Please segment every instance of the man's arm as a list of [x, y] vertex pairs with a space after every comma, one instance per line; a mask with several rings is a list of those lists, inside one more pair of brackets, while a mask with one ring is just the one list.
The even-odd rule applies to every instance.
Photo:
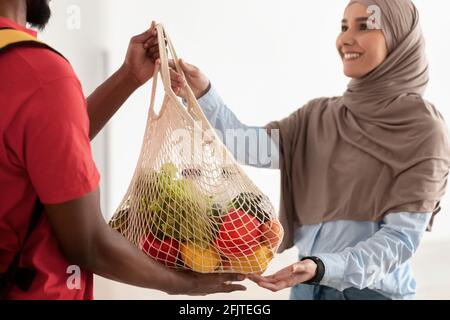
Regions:
[[87, 99], [88, 109], [87, 107], [90, 123], [89, 137], [91, 141], [94, 139], [112, 117], [131, 95], [136, 90], [138, 89], [139, 85], [133, 76], [123, 66], [109, 78], [92, 93]]
[[108, 79], [101, 85], [87, 98], [90, 127], [89, 136], [91, 140], [96, 136], [116, 112], [135, 91], [149, 80], [154, 75], [155, 65], [159, 57], [157, 36], [154, 21], [150, 29], [139, 35], [132, 38], [130, 42], [124, 64]]
[[221, 292], [230, 292], [236, 290], [245, 290], [243, 286], [235, 284], [229, 284], [225, 282], [242, 280], [242, 276], [236, 275], [203, 275], [187, 272], [182, 272], [169, 269], [149, 257], [135, 246], [107, 225], [102, 216], [99, 202], [100, 194], [98, 190], [79, 199], [58, 205], [45, 205], [46, 212], [63, 252], [70, 262], [104, 277], [117, 281], [136, 286], [160, 290], [170, 294], [189, 294], [194, 295]]

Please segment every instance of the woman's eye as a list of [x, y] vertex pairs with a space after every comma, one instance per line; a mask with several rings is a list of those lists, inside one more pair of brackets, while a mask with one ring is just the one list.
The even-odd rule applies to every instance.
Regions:
[[368, 28], [368, 27], [366, 23], [360, 25], [360, 30], [364, 31], [369, 29]]
[[346, 26], [342, 26], [341, 29], [342, 32], [344, 32], [348, 30], [348, 27]]

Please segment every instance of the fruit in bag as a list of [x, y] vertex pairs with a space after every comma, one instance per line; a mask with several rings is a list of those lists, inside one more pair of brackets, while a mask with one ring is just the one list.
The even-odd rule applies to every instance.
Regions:
[[[191, 180], [185, 178], [177, 179], [177, 167], [171, 163], [162, 164], [160, 171], [146, 176], [147, 180], [147, 184], [153, 186], [151, 195], [145, 196], [141, 196], [141, 203], [139, 209], [140, 214], [147, 219], [151, 231], [157, 238], [162, 239], [166, 237], [170, 237], [182, 242], [192, 241], [198, 243], [205, 243], [210, 236], [212, 227], [208, 221], [207, 211], [208, 211], [206, 198]], [[149, 177], [154, 180], [149, 182]]]
[[220, 256], [216, 249], [211, 245], [204, 246], [189, 242], [189, 243], [180, 245], [180, 252], [181, 258], [185, 265], [194, 271], [202, 273], [211, 273], [215, 271], [221, 263]]
[[150, 234], [143, 238], [140, 246], [142, 251], [159, 262], [169, 267], [174, 267], [176, 266], [179, 249], [179, 244], [176, 240], [171, 238], [167, 238], [161, 241], [157, 239], [151, 234]]
[[[169, 267], [185, 269], [203, 273], [241, 272], [249, 273], [264, 270], [282, 234], [282, 229], [278, 230], [276, 225], [270, 222], [274, 217], [274, 209], [269, 200], [244, 172], [218, 136], [211, 134], [215, 132], [191, 91], [187, 89], [189, 96], [187, 108], [181, 104], [165, 86], [165, 93], [159, 114], [155, 110], [155, 103], [157, 83], [154, 76], [154, 83], [145, 133], [139, 158], [132, 180], [125, 195], [110, 222], [111, 226], [151, 257]], [[170, 73], [166, 48], [174, 56], [174, 49], [167, 34], [160, 24], [157, 28], [161, 57], [160, 74], [165, 84], [170, 83], [170, 79], [163, 79]]]
[[283, 233], [283, 229], [281, 225], [277, 220], [273, 219], [268, 221], [261, 225], [261, 234], [262, 232], [261, 243], [262, 243], [269, 246], [271, 248], [275, 250], [278, 246], [282, 239]]
[[260, 236], [261, 236], [260, 223], [257, 218], [241, 210], [232, 209], [227, 214], [222, 225], [219, 230], [216, 240], [216, 245], [219, 251], [224, 255], [229, 257], [238, 256], [245, 256], [251, 254], [259, 244]]
[[248, 192], [242, 192], [231, 201], [230, 207], [239, 210], [241, 210], [254, 216], [262, 223], [263, 223], [270, 219], [270, 214], [265, 211], [262, 207], [262, 203], [263, 197], [254, 193]]
[[271, 249], [265, 245], [261, 245], [256, 248], [254, 252], [248, 255], [240, 257], [229, 257], [229, 268], [234, 272], [262, 274], [267, 268], [269, 263], [273, 257], [273, 253]]

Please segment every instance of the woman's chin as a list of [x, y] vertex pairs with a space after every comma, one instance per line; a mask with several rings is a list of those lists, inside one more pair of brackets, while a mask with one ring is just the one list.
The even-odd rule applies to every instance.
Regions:
[[365, 72], [360, 71], [362, 70], [357, 70], [344, 68], [344, 72], [345, 76], [349, 77], [350, 78], [354, 78], [356, 79], [364, 77], [367, 73]]

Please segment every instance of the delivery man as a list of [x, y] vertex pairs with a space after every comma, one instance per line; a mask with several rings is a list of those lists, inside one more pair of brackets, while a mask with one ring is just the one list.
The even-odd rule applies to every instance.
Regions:
[[[13, 36], [35, 39], [37, 33], [25, 27], [27, 22], [38, 29], [44, 28], [50, 17], [49, 0], [0, 0], [0, 47], [0, 296], [9, 299], [93, 299], [93, 273], [127, 284], [161, 290], [170, 294], [206, 294], [246, 289], [242, 286], [230, 282], [243, 280], [243, 275], [204, 275], [168, 269], [147, 256], [118, 233], [110, 228], [104, 220], [100, 208], [99, 174], [92, 157], [90, 142], [132, 93], [152, 77], [158, 53], [154, 23], [150, 29], [131, 39], [124, 64], [90, 96], [85, 99], [78, 79], [70, 65], [61, 55], [46, 46], [27, 41], [7, 44]], [[80, 267], [80, 286], [68, 286], [68, 278], [76, 266]]]

